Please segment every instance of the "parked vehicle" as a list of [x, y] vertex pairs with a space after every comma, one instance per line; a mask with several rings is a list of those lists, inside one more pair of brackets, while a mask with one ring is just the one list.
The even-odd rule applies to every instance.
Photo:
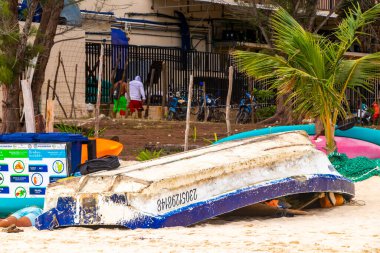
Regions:
[[[220, 101], [220, 97], [216, 98], [211, 94], [206, 94], [206, 107], [208, 110], [208, 116], [207, 121], [212, 121], [217, 122], [224, 121], [226, 117], [225, 113], [224, 112], [220, 110], [220, 106], [219, 101]], [[204, 117], [205, 110], [204, 106], [203, 97], [201, 99], [199, 108], [197, 116], [197, 120], [199, 121], [203, 121], [205, 116]]]
[[177, 120], [184, 120], [186, 119], [187, 103], [187, 102], [183, 94], [181, 96], [181, 92], [176, 92], [174, 96], [171, 96], [171, 98], [169, 102], [169, 109], [167, 119], [168, 120], [170, 121], [174, 119]]
[[250, 122], [252, 117], [252, 112], [253, 114], [252, 108], [255, 108], [256, 106], [255, 100], [252, 95], [248, 92], [244, 92], [244, 94], [240, 101], [239, 106], [239, 110], [236, 117], [236, 124], [245, 124]]
[[357, 114], [358, 122], [363, 123], [365, 125], [370, 125], [371, 121], [371, 114], [368, 110], [368, 108], [364, 103], [359, 110], [358, 108]]

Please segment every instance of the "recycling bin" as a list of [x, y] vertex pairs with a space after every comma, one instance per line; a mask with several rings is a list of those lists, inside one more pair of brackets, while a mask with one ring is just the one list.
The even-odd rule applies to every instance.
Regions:
[[88, 138], [79, 134], [61, 133], [44, 133], [40, 134], [30, 133], [13, 133], [0, 135], [0, 218], [8, 215], [22, 208], [29, 206], [34, 206], [43, 207], [46, 188], [48, 184], [69, 176], [74, 169], [81, 163], [81, 155], [82, 143], [87, 143]]

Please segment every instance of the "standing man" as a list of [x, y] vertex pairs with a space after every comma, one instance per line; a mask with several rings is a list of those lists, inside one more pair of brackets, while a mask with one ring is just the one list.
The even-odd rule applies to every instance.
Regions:
[[129, 88], [130, 98], [131, 100], [129, 104], [129, 107], [131, 115], [137, 110], [138, 114], [138, 118], [142, 118], [143, 105], [143, 101], [145, 101], [146, 100], [144, 88], [140, 76], [135, 76], [135, 80], [131, 81], [129, 85], [130, 89]]
[[114, 104], [113, 109], [113, 116], [115, 118], [119, 112], [120, 117], [124, 117], [126, 116], [127, 102], [126, 96], [125, 96], [127, 88], [127, 83], [121, 80], [120, 80], [114, 84], [111, 90], [111, 94], [112, 94]]

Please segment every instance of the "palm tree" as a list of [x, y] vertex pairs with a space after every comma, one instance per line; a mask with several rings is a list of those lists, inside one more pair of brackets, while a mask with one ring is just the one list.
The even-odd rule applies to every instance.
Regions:
[[271, 21], [271, 25], [274, 32], [273, 44], [276, 55], [270, 55], [237, 50], [232, 52], [239, 68], [258, 80], [266, 80], [270, 82], [273, 89], [277, 89], [278, 95], [290, 94], [286, 102], [300, 115], [309, 115], [321, 120], [325, 129], [326, 143], [326, 149], [330, 152], [335, 151], [334, 129], [339, 115], [345, 116], [345, 108], [349, 106], [344, 92], [348, 89], [355, 89], [359, 87], [369, 90], [371, 89], [371, 80], [380, 77], [380, 73], [377, 69], [380, 65], [380, 53], [370, 54], [355, 60], [348, 60], [344, 58], [344, 54], [354, 42], [358, 40], [358, 35], [361, 34], [360, 30], [366, 25], [374, 21], [380, 15], [380, 3], [363, 13], [359, 6], [349, 11], [346, 18], [342, 21], [335, 31], [332, 37], [325, 37], [305, 31], [299, 23], [293, 19], [291, 15], [281, 8], [274, 12]]

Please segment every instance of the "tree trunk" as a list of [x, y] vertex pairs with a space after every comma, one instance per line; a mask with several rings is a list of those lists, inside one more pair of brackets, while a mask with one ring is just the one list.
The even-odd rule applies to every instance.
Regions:
[[271, 117], [260, 122], [258, 123], [263, 124], [279, 124], [283, 125], [292, 124], [293, 122], [293, 116], [292, 109], [290, 105], [286, 105], [285, 102], [287, 99], [289, 95], [280, 95], [277, 97], [276, 106], [276, 114]]
[[[15, 64], [13, 70], [14, 75], [14, 79], [13, 83], [7, 85], [3, 85], [3, 95], [2, 108], [3, 112], [2, 119], [3, 122], [1, 131], [4, 133], [19, 131], [20, 127], [20, 106], [19, 102], [20, 90], [20, 85], [19, 81], [20, 77], [20, 65], [16, 59], [17, 54], [19, 50], [18, 42], [13, 44], [9, 45], [8, 49], [5, 53], [9, 59], [15, 59]], [[13, 26], [16, 31], [19, 31], [18, 18], [18, 12], [17, 1], [8, 0], [9, 10], [12, 14], [9, 21]]]
[[[298, 119], [294, 119], [292, 109], [290, 105], [286, 105], [285, 102], [290, 94], [286, 94], [284, 95], [278, 95], [276, 102], [276, 113], [271, 117], [258, 123], [265, 124], [293, 124]], [[311, 31], [314, 27], [318, 2], [317, 0], [307, 0], [303, 2], [304, 14], [302, 18], [298, 13], [300, 5], [300, 0], [293, 3], [294, 8], [293, 15], [296, 20], [302, 24], [304, 24], [305, 29]], [[305, 18], [303, 17], [309, 17], [305, 20], [299, 20]]]
[[20, 89], [20, 84], [18, 79], [11, 85], [3, 85], [3, 105], [2, 103], [3, 116], [2, 133], [10, 133], [20, 131], [21, 128], [20, 123], [20, 105], [19, 101]]
[[60, 13], [63, 8], [64, 4], [64, 0], [50, 0], [44, 5], [43, 12], [41, 22], [37, 33], [37, 37], [35, 41], [34, 46], [38, 46], [42, 47], [42, 51], [39, 55], [36, 66], [34, 77], [32, 83], [32, 92], [34, 99], [34, 110], [37, 115], [39, 108], [39, 103], [41, 95], [41, 91], [45, 78], [45, 72], [46, 68], [49, 58], [51, 50], [54, 44], [54, 39], [59, 21]]

